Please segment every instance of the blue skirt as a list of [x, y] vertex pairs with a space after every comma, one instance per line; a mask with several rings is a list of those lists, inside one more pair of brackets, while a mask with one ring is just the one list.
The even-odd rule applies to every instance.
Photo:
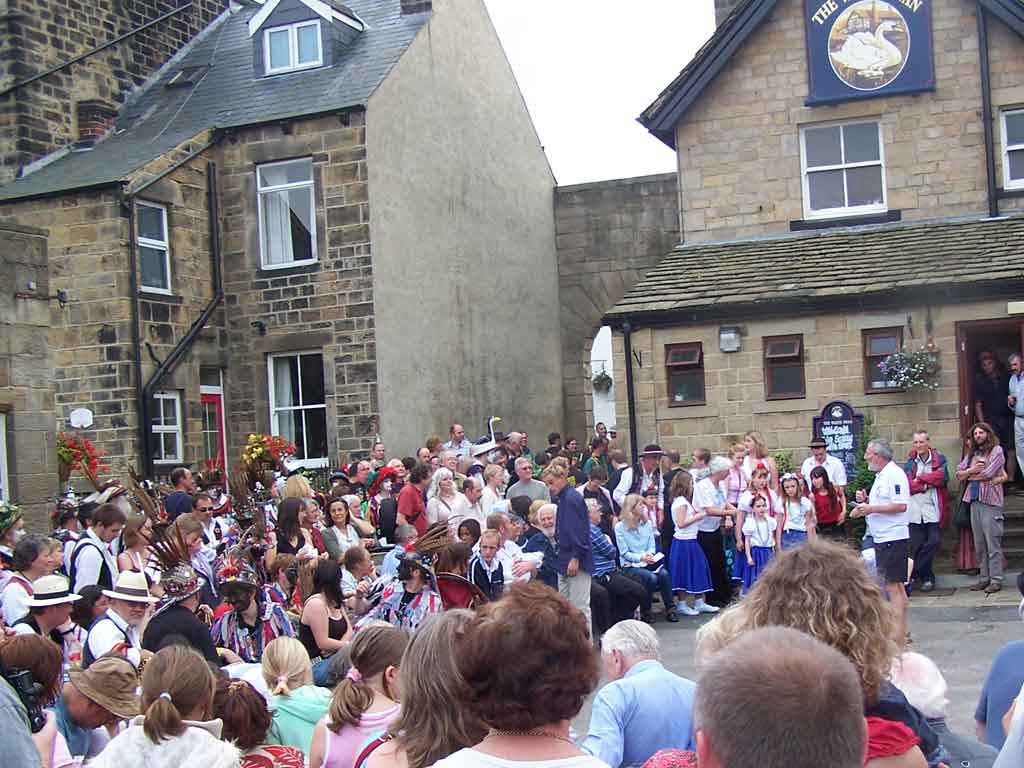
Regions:
[[709, 566], [706, 557], [697, 540], [693, 539], [682, 540], [678, 539], [673, 539], [669, 561], [669, 569], [672, 579], [672, 585], [673, 591], [684, 591], [691, 594], [703, 594], [714, 591]]
[[784, 550], [800, 546], [807, 543], [808, 537], [806, 531], [791, 530], [793, 531], [783, 531], [782, 536], [781, 545]]
[[742, 591], [744, 595], [752, 588], [758, 577], [774, 558], [774, 548], [770, 547], [761, 547], [753, 546], [751, 549], [751, 555], [754, 562], [753, 567], [744, 559], [745, 566], [742, 581], [743, 585]]
[[738, 547], [736, 547], [732, 564], [731, 577], [733, 582], [743, 582], [745, 572], [747, 565], [745, 553], [742, 544]]

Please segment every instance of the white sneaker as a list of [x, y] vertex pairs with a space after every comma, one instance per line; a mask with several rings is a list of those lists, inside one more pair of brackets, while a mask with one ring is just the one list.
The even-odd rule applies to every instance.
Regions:
[[711, 614], [718, 613], [721, 608], [707, 604], [707, 603], [702, 599], [695, 602], [694, 608], [699, 613], [707, 613]]
[[700, 614], [700, 611], [695, 608], [691, 608], [691, 607], [684, 603], [678, 604], [676, 609], [678, 613], [688, 616], [696, 616]]

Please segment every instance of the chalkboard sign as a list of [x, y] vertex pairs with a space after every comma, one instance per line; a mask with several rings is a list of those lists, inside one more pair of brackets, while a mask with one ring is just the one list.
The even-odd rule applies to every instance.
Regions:
[[841, 461], [844, 465], [848, 478], [852, 479], [855, 473], [856, 462], [863, 452], [862, 440], [863, 432], [863, 414], [857, 414], [849, 404], [843, 401], [831, 401], [823, 410], [821, 415], [813, 418], [813, 436], [822, 438], [826, 444], [828, 453]]

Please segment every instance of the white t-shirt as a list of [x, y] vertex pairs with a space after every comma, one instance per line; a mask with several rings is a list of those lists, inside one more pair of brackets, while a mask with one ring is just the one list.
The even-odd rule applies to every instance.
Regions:
[[801, 497], [798, 504], [792, 500], [788, 501], [783, 504], [786, 515], [785, 531], [807, 531], [807, 522], [808, 516], [812, 514], [813, 508], [813, 504], [809, 498], [805, 497]]
[[[697, 483], [694, 490], [692, 505], [696, 511], [703, 512], [709, 507], [721, 507], [723, 502], [720, 489], [707, 477]], [[698, 531], [713, 532], [719, 530], [723, 518], [716, 516], [708, 516], [697, 522]]]
[[589, 755], [582, 755], [574, 757], [548, 760], [510, 760], [489, 755], [471, 748], [464, 748], [443, 759], [436, 762], [433, 768], [609, 768], [608, 764], [596, 757]]
[[831, 484], [835, 486], [845, 487], [847, 484], [847, 478], [845, 466], [842, 461], [835, 457], [827, 454], [825, 461], [819, 465], [813, 455], [805, 459], [801, 466], [801, 472], [807, 484], [808, 489], [812, 487], [811, 482], [811, 471], [818, 466], [823, 466]]
[[[783, 510], [779, 496], [768, 488], [767, 492], [769, 499], [769, 509], [768, 511], [771, 516], [779, 516]], [[737, 507], [747, 513], [751, 513], [754, 493], [749, 489], [741, 494], [737, 502]], [[760, 495], [764, 495], [763, 491]]]
[[9, 579], [3, 589], [2, 601], [3, 617], [7, 626], [12, 626], [29, 612], [27, 601], [30, 596], [22, 581], [24, 577], [20, 575]]
[[672, 502], [671, 509], [672, 518], [675, 524], [674, 531], [674, 539], [681, 540], [696, 540], [700, 521], [693, 523], [684, 527], [680, 527], [677, 521], [693, 515], [692, 514], [693, 507], [690, 502], [683, 496], [679, 496]]
[[[908, 479], [902, 468], [890, 461], [876, 476], [869, 495], [868, 503], [872, 505], [881, 504], [898, 504], [909, 505], [910, 496]], [[909, 539], [909, 512], [906, 508], [902, 513], [896, 514], [874, 513], [866, 516], [868, 532], [876, 544]]]
[[779, 523], [775, 518], [767, 516], [762, 520], [751, 514], [746, 517], [742, 529], [742, 534], [749, 540], [751, 547], [766, 547], [773, 548], [775, 543], [774, 538], [774, 533]]

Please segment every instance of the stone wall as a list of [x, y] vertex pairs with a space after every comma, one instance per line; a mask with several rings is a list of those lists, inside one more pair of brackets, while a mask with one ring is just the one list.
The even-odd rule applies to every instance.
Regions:
[[[601, 317], [654, 265], [679, 242], [678, 191], [676, 173], [666, 174], [561, 187], [556, 190], [556, 238], [559, 273], [560, 322], [562, 346], [562, 381], [565, 403], [565, 432], [581, 439], [593, 431], [590, 355], [593, 339], [601, 325]], [[624, 396], [625, 387], [616, 387], [620, 397]]]
[[34, 529], [45, 530], [48, 501], [58, 492], [54, 438], [54, 398], [52, 389], [53, 359], [46, 337], [52, 316], [60, 312], [54, 300], [52, 310], [49, 296], [52, 289], [48, 271], [46, 231], [7, 224], [0, 220], [0, 412], [6, 415], [7, 430], [6, 434], [8, 482], [7, 496], [22, 506], [28, 523]]
[[[803, 219], [800, 153], [800, 126], [821, 122], [865, 118], [881, 119], [889, 210], [901, 210], [904, 221], [987, 212], [985, 166], [975, 2], [967, 0], [934, 0], [933, 13], [936, 89], [932, 92], [864, 100], [826, 107], [805, 107], [808, 89], [802, 0], [781, 0], [768, 19], [754, 32], [679, 123], [676, 135], [681, 175], [683, 226], [688, 240], [722, 240], [790, 231], [790, 221]], [[990, 24], [993, 96], [999, 138], [998, 107], [1024, 102], [1024, 43], [999, 21]], [[1020, 200], [1003, 204], [1004, 209], [1020, 209]]]
[[[914, 428], [928, 427], [936, 446], [949, 457], [960, 456], [958, 361], [955, 324], [964, 320], [1009, 319], [1005, 300], [933, 307], [934, 340], [941, 352], [940, 388], [934, 392], [865, 393], [862, 330], [904, 326], [909, 316], [920, 339], [926, 320], [925, 308], [893, 309], [889, 312], [836, 314], [746, 322], [741, 352], [722, 354], [718, 347], [718, 325], [646, 329], [633, 332], [634, 370], [639, 444], [657, 439], [665, 449], [674, 449], [686, 454], [700, 446], [721, 453], [751, 428], [762, 432], [771, 451], [792, 451], [797, 460], [805, 458], [813, 419], [830, 400], [845, 400], [872, 417], [879, 436], [889, 440], [899, 456], [909, 449]], [[767, 401], [764, 393], [763, 336], [803, 333], [805, 352], [806, 398]], [[665, 345], [701, 341], [705, 360], [706, 405], [670, 407], [665, 360]], [[625, 393], [625, 375], [622, 334], [616, 333], [613, 338], [616, 389]], [[618, 399], [618, 425], [628, 425], [625, 396]]]
[[[322, 351], [324, 358], [329, 450], [335, 466], [339, 456], [367, 454], [379, 428], [373, 278], [370, 243], [364, 112], [358, 111], [286, 124], [243, 129], [218, 147], [223, 231], [228, 353], [227, 392], [229, 461], [236, 460], [248, 433], [269, 430], [267, 355], [279, 352]], [[313, 157], [319, 262], [315, 265], [264, 271], [260, 266], [259, 232], [255, 164], [306, 156]], [[265, 323], [265, 336], [254, 324]]]
[[[140, 33], [79, 63], [20, 89], [0, 99], [0, 184], [14, 178], [20, 167], [78, 139], [75, 104], [94, 100], [118, 108], [133, 88], [138, 86], [227, 7], [224, 0], [194, 0], [190, 8]], [[176, 0], [87, 0], [57, 3], [49, 0], [7, 0], [0, 15], [0, 87], [14, 84], [44, 71], [145, 24], [180, 5]]]

